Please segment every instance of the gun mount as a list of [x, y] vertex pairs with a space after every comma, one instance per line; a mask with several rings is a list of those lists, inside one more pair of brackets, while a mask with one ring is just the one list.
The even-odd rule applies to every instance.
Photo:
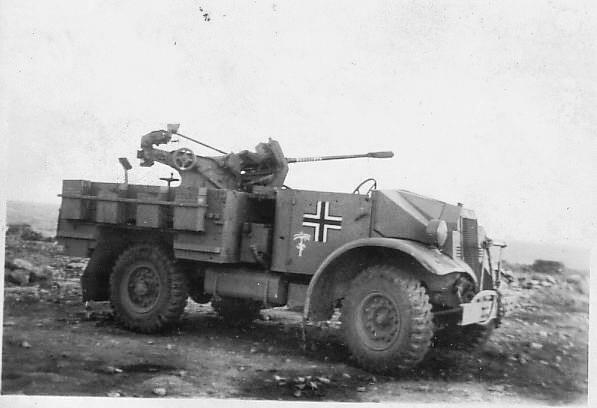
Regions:
[[[151, 132], [143, 136], [141, 140], [141, 149], [136, 156], [142, 160], [141, 166], [152, 166], [156, 161], [165, 164], [179, 171], [181, 175], [181, 186], [190, 186], [249, 191], [254, 185], [274, 187], [280, 187], [284, 185], [284, 181], [288, 172], [288, 164], [296, 163], [359, 158], [393, 158], [393, 152], [389, 151], [360, 154], [294, 158], [285, 158], [278, 142], [271, 139], [266, 143], [259, 143], [256, 147], [254, 152], [244, 150], [238, 153], [226, 153], [196, 140], [177, 133], [178, 126], [169, 125], [167, 131], [161, 130]], [[155, 148], [154, 145], [169, 143], [174, 133], [224, 154], [220, 156], [205, 156], [195, 155], [192, 150], [184, 147], [169, 152], [161, 149]]]

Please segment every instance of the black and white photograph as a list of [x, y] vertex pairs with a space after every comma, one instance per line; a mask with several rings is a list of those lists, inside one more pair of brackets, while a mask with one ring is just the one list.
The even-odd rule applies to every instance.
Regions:
[[470, 405], [475, 406], [591, 406], [593, 348], [589, 349], [590, 272], [597, 264], [597, 6], [593, 1], [274, 1], [0, 0], [0, 124], [1, 142], [0, 241], [3, 251], [0, 406], [278, 406]]

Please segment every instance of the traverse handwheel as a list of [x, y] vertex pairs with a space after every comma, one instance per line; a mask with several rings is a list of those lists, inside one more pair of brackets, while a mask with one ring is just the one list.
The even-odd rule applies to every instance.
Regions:
[[172, 157], [174, 165], [177, 169], [182, 171], [186, 171], [192, 168], [196, 163], [196, 157], [191, 149], [185, 148], [180, 148], [172, 153]]

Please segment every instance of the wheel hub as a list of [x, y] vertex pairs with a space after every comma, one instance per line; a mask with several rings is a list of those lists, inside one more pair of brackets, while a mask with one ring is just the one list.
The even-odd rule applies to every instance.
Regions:
[[367, 296], [361, 303], [361, 312], [362, 332], [364, 336], [365, 343], [371, 348], [377, 350], [383, 350], [388, 348], [394, 341], [399, 331], [400, 325], [400, 320], [398, 311], [393, 301], [385, 295], [381, 293], [374, 293]]
[[135, 295], [139, 296], [143, 296], [147, 294], [148, 293], [148, 289], [147, 285], [143, 282], [139, 282], [135, 284], [134, 291]]
[[147, 311], [154, 306], [158, 299], [160, 291], [160, 281], [158, 273], [153, 267], [144, 265], [140, 266], [134, 267], [130, 273], [127, 287], [128, 291], [128, 296], [132, 305], [137, 311], [142, 312]]

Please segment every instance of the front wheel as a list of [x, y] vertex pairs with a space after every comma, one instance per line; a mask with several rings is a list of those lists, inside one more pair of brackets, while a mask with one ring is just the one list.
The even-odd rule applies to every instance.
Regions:
[[186, 278], [184, 272], [175, 266], [172, 260], [160, 247], [150, 244], [137, 244], [124, 251], [117, 260], [110, 278], [110, 300], [117, 320], [129, 329], [145, 333], [157, 332], [178, 321], [186, 305], [187, 297]]
[[429, 348], [433, 330], [433, 324], [429, 299], [421, 283], [394, 266], [372, 266], [360, 273], [352, 282], [343, 303], [341, 318], [345, 342], [359, 365], [371, 372], [394, 373], [411, 368], [422, 360]]

